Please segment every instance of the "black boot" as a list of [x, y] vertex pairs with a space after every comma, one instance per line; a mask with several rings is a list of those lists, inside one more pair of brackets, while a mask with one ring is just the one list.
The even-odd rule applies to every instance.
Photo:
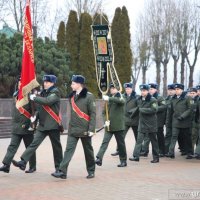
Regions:
[[25, 173], [34, 173], [36, 170], [36, 168], [29, 168], [29, 170], [26, 170]]
[[102, 166], [102, 159], [101, 159], [97, 157], [97, 160], [96, 158], [95, 162], [98, 166]]
[[119, 154], [119, 152], [117, 150], [115, 153], [111, 153], [112, 156], [118, 156]]
[[122, 162], [118, 165], [116, 166], [119, 167], [126, 167], [127, 166], [127, 162], [125, 161], [120, 161]]
[[57, 178], [66, 179], [67, 177], [65, 173], [60, 170], [58, 171], [57, 171], [51, 174], [53, 177]]
[[152, 160], [151, 163], [158, 163], [159, 162], [159, 158], [156, 158]]
[[27, 165], [26, 161], [23, 160], [19, 161], [12, 160], [12, 162], [14, 166], [19, 168], [24, 171], [26, 167], [26, 163]]
[[2, 171], [6, 173], [9, 173], [10, 169], [10, 165], [8, 165], [4, 164], [1, 168], [0, 166], [0, 171]]
[[134, 158], [129, 158], [130, 161], [135, 161], [139, 162], [139, 157], [132, 157]]
[[89, 173], [87, 177], [85, 178], [90, 179], [95, 177], [95, 174], [93, 173]]

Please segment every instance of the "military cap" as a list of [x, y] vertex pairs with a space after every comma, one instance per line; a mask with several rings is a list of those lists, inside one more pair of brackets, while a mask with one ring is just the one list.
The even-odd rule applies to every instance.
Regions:
[[142, 84], [139, 86], [140, 90], [149, 90], [150, 88], [151, 87], [147, 84]]
[[158, 89], [158, 84], [154, 83], [150, 83], [149, 86], [151, 88]]
[[174, 86], [174, 88], [178, 88], [184, 90], [184, 85], [183, 84], [175, 83]]
[[198, 90], [200, 90], [200, 85], [197, 85], [196, 88]]
[[188, 92], [197, 92], [197, 88], [191, 87], [192, 88], [188, 88]]
[[43, 77], [43, 81], [51, 82], [52, 83], [56, 83], [57, 79], [58, 78], [54, 75], [44, 75]]
[[168, 90], [174, 90], [175, 89], [175, 85], [173, 84], [169, 84], [168, 86]]
[[82, 84], [86, 83], [85, 82], [85, 77], [81, 75], [73, 75], [71, 81], [74, 82]]
[[133, 84], [131, 83], [124, 83], [124, 88], [133, 88]]

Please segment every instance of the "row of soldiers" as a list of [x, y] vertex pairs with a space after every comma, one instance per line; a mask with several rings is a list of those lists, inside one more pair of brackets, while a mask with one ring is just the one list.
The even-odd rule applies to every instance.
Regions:
[[[46, 137], [49, 136], [53, 150], [55, 172], [50, 175], [56, 178], [66, 179], [69, 164], [75, 151], [79, 138], [82, 143], [86, 161], [87, 177], [89, 179], [95, 177], [95, 164], [101, 166], [103, 162], [103, 157], [113, 135], [115, 136], [117, 144], [117, 151], [114, 155], [119, 155], [120, 163], [116, 166], [121, 167], [127, 167], [127, 155], [125, 141], [126, 134], [129, 128], [132, 127], [136, 142], [132, 157], [128, 160], [135, 161], [139, 161], [139, 156], [148, 154], [147, 150], [150, 141], [152, 145], [153, 158], [152, 163], [158, 163], [160, 157], [166, 156], [175, 158], [174, 149], [178, 138], [180, 150], [187, 155], [187, 158], [192, 158], [193, 152], [191, 138], [192, 128], [198, 126], [198, 109], [200, 104], [197, 100], [194, 104], [194, 98], [189, 97], [184, 91], [184, 86], [181, 84], [168, 85], [169, 96], [165, 99], [158, 94], [158, 88], [157, 84], [144, 84], [140, 85], [141, 94], [136, 96], [131, 83], [124, 84], [126, 94], [122, 95], [113, 84], [110, 84], [110, 95], [103, 95], [103, 99], [109, 107], [104, 109], [103, 114], [105, 131], [103, 140], [95, 160], [91, 137], [95, 135], [96, 113], [96, 107], [94, 95], [88, 91], [85, 85], [85, 78], [81, 75], [73, 75], [71, 81], [72, 92], [68, 96], [71, 108], [71, 115], [69, 123], [67, 142], [65, 151], [63, 156], [62, 147], [60, 142], [61, 120], [59, 116], [60, 104], [60, 94], [58, 88], [56, 87], [57, 77], [53, 75], [45, 75], [43, 78], [43, 84], [44, 88], [40, 94], [30, 94], [29, 99], [29, 104], [17, 109], [14, 105], [13, 116], [13, 125], [11, 141], [6, 154], [3, 160], [3, 165], [0, 170], [9, 174], [11, 163], [20, 169], [25, 171], [28, 161], [31, 167], [25, 172], [30, 173], [36, 172], [36, 164], [35, 153], [37, 149]], [[29, 137], [29, 143], [25, 142], [27, 148], [20, 157], [20, 161], [13, 160], [15, 154], [19, 146], [22, 139], [25, 141], [25, 137]], [[31, 116], [31, 102], [37, 104], [37, 116]], [[33, 132], [30, 128], [30, 124], [35, 122], [38, 121], [34, 136]], [[200, 149], [200, 143], [199, 141], [196, 150], [197, 159], [200, 155], [198, 148]], [[163, 128], [164, 123], [167, 131], [164, 138]], [[16, 102], [18, 99], [18, 90], [14, 95]], [[197, 135], [195, 142], [197, 144]]]

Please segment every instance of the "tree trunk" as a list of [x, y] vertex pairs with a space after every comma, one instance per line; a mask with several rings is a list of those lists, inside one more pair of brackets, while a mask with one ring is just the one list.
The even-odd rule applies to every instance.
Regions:
[[165, 63], [163, 63], [164, 70], [163, 74], [164, 72], [163, 81], [163, 96], [167, 96], [167, 63], [163, 62]]
[[185, 65], [185, 57], [183, 53], [181, 53], [181, 73], [180, 71], [181, 75], [181, 82], [180, 80], [181, 84], [184, 84], [184, 79]]
[[142, 68], [142, 83], [145, 84], [146, 82], [146, 67], [144, 65]]
[[160, 81], [161, 83], [160, 79], [161, 81], [160, 75], [161, 71], [160, 66], [160, 62], [156, 62], [156, 82], [158, 85], [158, 91], [160, 87]]
[[189, 82], [188, 87], [193, 87], [193, 76], [194, 70], [194, 66], [191, 66], [189, 67], [190, 71], [189, 78]]
[[178, 60], [175, 58], [173, 58], [174, 64], [174, 72], [173, 83], [177, 83], [177, 66]]

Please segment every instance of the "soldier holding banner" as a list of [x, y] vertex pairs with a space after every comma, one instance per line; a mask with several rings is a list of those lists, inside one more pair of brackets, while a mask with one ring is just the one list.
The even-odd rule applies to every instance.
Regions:
[[[26, 148], [28, 147], [33, 140], [34, 137], [33, 132], [28, 130], [31, 120], [30, 122], [31, 114], [31, 107], [30, 102], [24, 106], [17, 109], [15, 105], [13, 106], [12, 117], [12, 124], [11, 141], [7, 149], [7, 152], [3, 160], [3, 165], [0, 169], [0, 171], [2, 171], [6, 173], [9, 173], [10, 169], [10, 165], [14, 156], [18, 149], [21, 142], [21, 140], [23, 140]], [[29, 163], [29, 170], [25, 171], [27, 173], [32, 173], [37, 170], [36, 169], [36, 157], [35, 152], [31, 157]], [[14, 93], [13, 97], [15, 98], [15, 104], [18, 98], [18, 94], [21, 82], [19, 77], [18, 84], [18, 90]]]
[[14, 166], [18, 167], [22, 170], [25, 170], [27, 162], [29, 161], [31, 157], [42, 142], [46, 137], [47, 136], [49, 136], [52, 145], [54, 158], [54, 165], [56, 170], [58, 170], [58, 168], [63, 157], [62, 148], [60, 141], [60, 127], [59, 123], [60, 123], [59, 117], [60, 103], [60, 95], [59, 91], [55, 86], [56, 80], [57, 82], [57, 77], [53, 75], [44, 75], [43, 79], [44, 83], [44, 89], [41, 93], [39, 97], [34, 94], [30, 94], [30, 100], [31, 100], [38, 104], [38, 114], [37, 119], [38, 117], [39, 124], [36, 130], [35, 136], [33, 141], [29, 146], [24, 152], [21, 157], [21, 161], [16, 162], [18, 161], [13, 160], [12, 163], [13, 161]]
[[71, 110], [71, 118], [69, 123], [67, 143], [66, 148], [64, 153], [64, 157], [59, 167], [59, 170], [51, 175], [57, 178], [66, 179], [67, 177], [67, 172], [68, 166], [75, 151], [77, 144], [80, 138], [82, 143], [84, 151], [86, 163], [86, 166], [88, 174], [87, 179], [95, 178], [95, 164], [94, 153], [92, 145], [92, 137], [95, 133], [96, 117], [96, 106], [94, 97], [92, 93], [88, 92], [87, 88], [84, 87], [85, 82], [85, 78], [81, 75], [74, 75], [72, 78], [72, 82], [71, 87], [73, 91], [69, 96], [70, 100]]

